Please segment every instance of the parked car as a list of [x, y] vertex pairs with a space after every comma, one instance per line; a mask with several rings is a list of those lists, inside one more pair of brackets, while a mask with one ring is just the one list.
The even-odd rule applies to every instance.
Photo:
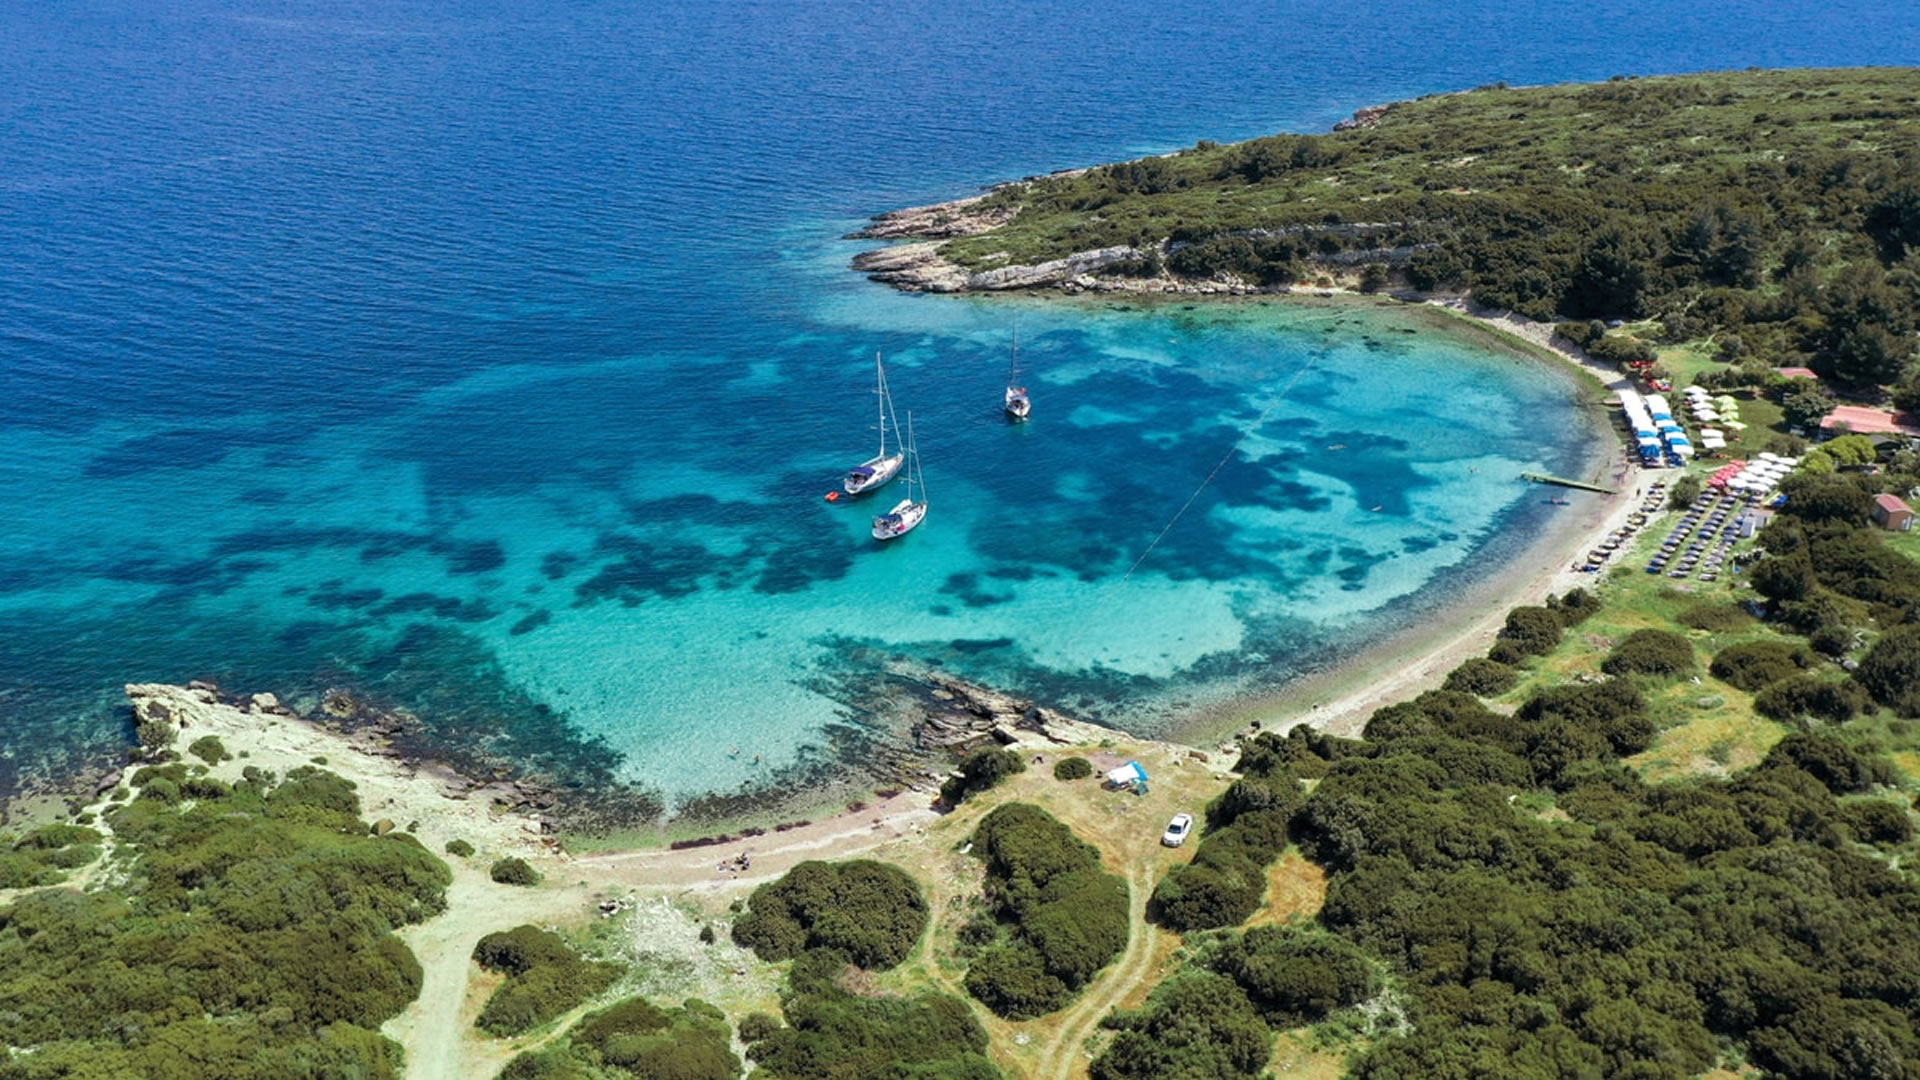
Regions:
[[1182, 845], [1190, 832], [1193, 818], [1188, 813], [1177, 813], [1170, 821], [1161, 839], [1162, 844], [1169, 847], [1178, 847]]

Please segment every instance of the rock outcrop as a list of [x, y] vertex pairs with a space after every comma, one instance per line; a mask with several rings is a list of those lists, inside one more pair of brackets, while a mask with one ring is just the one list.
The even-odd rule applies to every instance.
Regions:
[[1005, 746], [1029, 740], [1034, 734], [1051, 743], [1065, 745], [1097, 742], [1114, 734], [1109, 730], [1072, 719], [1053, 709], [1037, 705], [1033, 701], [939, 673], [926, 673], [920, 677], [932, 690], [930, 696], [935, 705], [920, 722], [915, 733], [916, 743], [927, 748], [954, 748], [991, 738]]
[[853, 258], [851, 267], [872, 279], [906, 291], [939, 293], [1018, 290], [1052, 286], [1073, 289], [1096, 289], [1099, 272], [1119, 262], [1141, 258], [1141, 251], [1129, 246], [1119, 246], [1074, 253], [1063, 258], [1032, 265], [1012, 265], [970, 273], [940, 255], [938, 241], [923, 241], [860, 253]]
[[1004, 206], [984, 207], [980, 205], [992, 192], [927, 206], [905, 208], [876, 215], [870, 224], [848, 235], [846, 239], [891, 239], [912, 238], [936, 240], [975, 235], [1007, 223], [1016, 215], [1017, 208]]

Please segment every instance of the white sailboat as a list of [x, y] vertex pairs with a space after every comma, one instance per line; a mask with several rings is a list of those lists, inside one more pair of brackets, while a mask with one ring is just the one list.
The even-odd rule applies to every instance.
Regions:
[[850, 469], [843, 478], [843, 488], [848, 495], [860, 495], [884, 485], [899, 472], [905, 456], [898, 452], [889, 455], [887, 447], [887, 433], [892, 414], [892, 406], [881, 355], [876, 351], [876, 391], [880, 436], [879, 451], [874, 457]]
[[1017, 421], [1027, 419], [1031, 409], [1031, 404], [1026, 388], [1017, 384], [1018, 369], [1017, 340], [1017, 321], [1014, 327], [1011, 359], [1004, 401], [1004, 409], [1010, 418]]
[[[912, 430], [912, 420], [910, 412], [908, 420], [906, 495], [889, 513], [874, 517], [872, 527], [872, 536], [877, 540], [890, 540], [904, 535], [916, 527], [924, 520], [927, 510], [924, 480]], [[916, 482], [920, 491], [920, 501], [914, 500]]]

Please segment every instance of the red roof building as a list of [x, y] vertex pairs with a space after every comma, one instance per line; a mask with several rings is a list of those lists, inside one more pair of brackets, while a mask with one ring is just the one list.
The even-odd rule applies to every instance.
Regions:
[[1903, 501], [1893, 494], [1880, 494], [1875, 496], [1875, 504], [1872, 514], [1873, 520], [1883, 528], [1894, 531], [1906, 531], [1912, 528], [1915, 512]]
[[1887, 410], [1843, 405], [1837, 407], [1821, 423], [1822, 433], [1831, 434], [1843, 426], [1848, 431], [1859, 434], [1898, 434], [1920, 439], [1920, 417], [1910, 412], [1894, 412]]

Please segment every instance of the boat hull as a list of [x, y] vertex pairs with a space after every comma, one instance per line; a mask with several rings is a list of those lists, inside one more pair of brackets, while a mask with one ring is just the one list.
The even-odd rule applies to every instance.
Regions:
[[1029, 415], [1031, 406], [1028, 398], [1023, 388], [1008, 388], [1005, 398], [1004, 409], [1008, 416], [1017, 420], [1025, 420]]
[[842, 486], [848, 495], [860, 495], [883, 486], [897, 475], [904, 460], [904, 455], [897, 454], [884, 457], [877, 457], [862, 464], [859, 469], [866, 470], [865, 476], [852, 471], [843, 478]]
[[871, 533], [874, 539], [883, 541], [898, 538], [918, 526], [924, 519], [927, 507], [925, 502], [916, 503], [909, 500], [902, 500], [887, 514], [874, 517]]

